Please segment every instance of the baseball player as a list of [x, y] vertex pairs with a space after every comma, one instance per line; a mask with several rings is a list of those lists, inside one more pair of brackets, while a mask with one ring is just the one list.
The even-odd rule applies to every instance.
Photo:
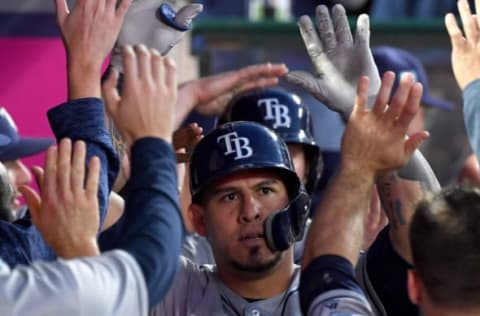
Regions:
[[[362, 257], [358, 268], [363, 286], [372, 302], [377, 313], [384, 314], [395, 310], [404, 315], [411, 312], [406, 289], [406, 270], [410, 267], [411, 255], [408, 234], [408, 228], [416, 203], [422, 199], [426, 191], [437, 191], [440, 187], [437, 180], [428, 163], [417, 150], [407, 165], [398, 171], [389, 171], [378, 174], [376, 183], [383, 207], [387, 213], [390, 223], [380, 234], [366, 256]], [[369, 23], [368, 16], [362, 15], [358, 17], [355, 41], [352, 37], [344, 9], [338, 5], [333, 8], [331, 17], [326, 6], [318, 6], [317, 11], [317, 20], [323, 22], [319, 24], [319, 34], [317, 35], [315, 28], [309, 17], [305, 16], [300, 19], [299, 25], [302, 36], [316, 70], [315, 75], [303, 72], [292, 72], [286, 75], [288, 80], [305, 88], [331, 109], [340, 113], [345, 120], [349, 118], [352, 108], [355, 90], [353, 81], [361, 75], [368, 75], [370, 82], [367, 93], [367, 105], [372, 108], [378, 90], [379, 76], [369, 45]], [[373, 276], [376, 280], [369, 280], [369, 276]]]
[[[103, 0], [97, 2], [98, 7], [87, 0], [78, 1], [70, 12], [65, 1], [57, 0], [56, 5], [58, 22], [67, 52], [68, 60], [68, 102], [52, 109], [48, 113], [50, 125], [57, 139], [68, 137], [73, 140], [82, 139], [87, 143], [87, 159], [94, 155], [100, 158], [101, 165], [98, 195], [99, 200], [100, 226], [103, 222], [105, 217], [108, 193], [113, 182], [118, 168], [118, 161], [105, 127], [103, 105], [100, 99], [100, 73], [102, 62], [112, 48], [129, 4], [128, 0], [121, 1], [117, 9], [114, 3]], [[0, 257], [11, 267], [20, 263], [27, 264], [37, 259], [52, 260], [56, 257], [51, 248], [47, 246], [37, 230], [32, 224], [30, 218], [25, 219], [15, 223], [0, 222], [0, 232], [2, 239], [0, 246]], [[104, 10], [96, 10], [99, 6]]]
[[[313, 129], [312, 120], [309, 109], [303, 104], [298, 96], [278, 87], [253, 90], [236, 96], [227, 106], [226, 110], [220, 118], [218, 124], [234, 121], [250, 121], [259, 123], [275, 131], [286, 143], [297, 174], [309, 194], [313, 193], [321, 174], [323, 166], [320, 149], [313, 137]], [[197, 234], [193, 234], [186, 237], [183, 254], [194, 262], [202, 264], [214, 264], [213, 254], [207, 240]], [[295, 262], [299, 264], [303, 251], [303, 239], [294, 244]], [[307, 231], [309, 223], [307, 222]]]
[[42, 152], [49, 146], [53, 144], [53, 140], [48, 138], [31, 137], [27, 137], [20, 135], [13, 119], [5, 108], [0, 108], [0, 133], [10, 140], [0, 146], [0, 160], [4, 165], [8, 172], [15, 191], [15, 196], [10, 207], [10, 214], [8, 221], [13, 221], [15, 217], [19, 217], [24, 211], [20, 202], [20, 193], [17, 188], [22, 185], [26, 185], [30, 184], [32, 177], [30, 172], [20, 159]]
[[14, 186], [11, 182], [11, 178], [9, 173], [6, 167], [0, 162], [0, 220], [12, 222], [14, 219], [12, 210], [12, 206], [17, 195]]
[[296, 174], [285, 143], [272, 131], [261, 125], [251, 122], [234, 122], [222, 125], [204, 137], [195, 148], [192, 154], [190, 170], [192, 201], [189, 210], [192, 214], [195, 230], [200, 234], [207, 237], [211, 243], [216, 265], [198, 265], [183, 257], [173, 286], [163, 301], [154, 308], [153, 315], [230, 315], [245, 314], [294, 315], [300, 313], [297, 294], [299, 267], [294, 265], [292, 243], [302, 235], [308, 214], [309, 198]]
[[395, 75], [388, 71], [384, 76], [374, 106], [371, 110], [367, 109], [368, 77], [361, 77], [358, 86], [358, 96], [342, 139], [342, 159], [339, 171], [328, 188], [314, 217], [304, 252], [302, 275], [300, 285], [300, 298], [304, 315], [376, 315], [370, 307], [355, 277], [354, 267], [358, 260], [364, 233], [364, 223], [375, 178], [379, 172], [397, 168], [407, 163], [416, 148], [428, 135], [425, 131], [406, 137], [408, 127], [419, 107], [422, 90], [421, 84], [415, 83], [411, 74], [402, 79], [400, 85], [387, 107]]
[[[125, 77], [122, 98], [115, 89], [118, 72], [114, 71], [106, 83], [109, 113], [130, 148], [131, 158], [131, 173], [130, 194], [126, 202], [125, 220], [116, 224], [122, 228], [122, 236], [115, 243], [118, 250], [110, 251], [100, 256], [96, 240], [99, 224], [97, 193], [99, 184], [100, 160], [96, 156], [90, 161], [88, 175], [83, 189], [85, 167], [86, 147], [84, 141], [75, 143], [72, 156], [72, 142], [68, 139], [62, 139], [58, 148], [50, 148], [47, 155], [44, 175], [36, 168], [42, 194], [41, 199], [31, 188], [21, 187], [22, 192], [26, 198], [34, 221], [45, 240], [60, 258], [93, 257], [74, 260], [63, 260], [47, 263], [35, 263], [30, 267], [18, 267], [11, 270], [2, 265], [0, 275], [0, 315], [146, 315], [149, 307], [155, 305], [165, 293], [174, 277], [182, 242], [184, 229], [178, 203], [176, 161], [171, 142], [174, 123], [174, 108], [177, 94], [176, 71], [172, 61], [141, 46], [133, 50], [130, 46], [123, 49]], [[157, 100], [163, 100], [160, 106]]]

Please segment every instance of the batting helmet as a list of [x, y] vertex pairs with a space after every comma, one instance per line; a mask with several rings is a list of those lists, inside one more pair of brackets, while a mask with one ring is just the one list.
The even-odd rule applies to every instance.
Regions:
[[279, 88], [268, 88], [255, 90], [239, 95], [230, 102], [224, 115], [218, 123], [236, 121], [251, 121], [259, 123], [273, 130], [288, 144], [300, 144], [304, 146], [308, 165], [307, 177], [305, 185], [306, 189], [309, 194], [313, 193], [321, 175], [323, 167], [323, 162], [319, 146], [316, 143], [313, 136], [313, 123], [309, 109], [302, 103], [300, 97], [295, 94], [291, 93]]
[[294, 242], [302, 239], [310, 205], [310, 199], [294, 170], [293, 164], [284, 141], [275, 133], [262, 125], [252, 122], [233, 122], [222, 125], [207, 135], [196, 145], [191, 156], [190, 173], [190, 186], [193, 202], [198, 203], [202, 200], [202, 196], [206, 189], [216, 180], [242, 170], [265, 169], [275, 170], [282, 176], [289, 195], [290, 202], [287, 207], [271, 214], [265, 222], [265, 232], [267, 243], [272, 250], [285, 250]]

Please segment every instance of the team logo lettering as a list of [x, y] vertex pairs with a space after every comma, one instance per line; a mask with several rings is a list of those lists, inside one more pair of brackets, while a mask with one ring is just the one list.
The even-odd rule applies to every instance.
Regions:
[[226, 151], [223, 155], [235, 154], [234, 160], [246, 158], [250, 157], [253, 153], [253, 149], [251, 148], [249, 143], [249, 139], [245, 137], [238, 137], [238, 135], [235, 131], [221, 136], [217, 138], [217, 143], [224, 141], [226, 146]]
[[259, 107], [263, 105], [265, 106], [266, 112], [265, 120], [274, 120], [273, 128], [275, 129], [279, 127], [284, 127], [289, 128], [291, 124], [291, 119], [289, 113], [289, 108], [284, 105], [279, 103], [278, 99], [274, 98], [268, 98], [264, 99], [260, 99], [257, 104]]

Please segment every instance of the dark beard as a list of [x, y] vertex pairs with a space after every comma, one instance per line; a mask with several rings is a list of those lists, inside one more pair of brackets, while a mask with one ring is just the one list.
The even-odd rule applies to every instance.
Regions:
[[[269, 261], [264, 263], [260, 263], [251, 265], [245, 265], [235, 261], [232, 261], [232, 265], [238, 270], [242, 272], [246, 272], [252, 274], [261, 274], [266, 272], [270, 270], [278, 264], [282, 257], [282, 252], [277, 252], [273, 258]], [[253, 256], [258, 256], [259, 250], [260, 252], [260, 247], [252, 247], [250, 250], [250, 256], [255, 257]]]

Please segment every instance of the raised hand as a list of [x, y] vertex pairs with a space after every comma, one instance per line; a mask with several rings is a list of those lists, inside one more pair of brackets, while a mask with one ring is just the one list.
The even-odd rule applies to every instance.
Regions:
[[84, 141], [78, 141], [74, 144], [73, 153], [71, 139], [63, 139], [60, 143], [58, 148], [50, 147], [47, 152], [44, 171], [40, 168], [33, 169], [41, 192], [40, 197], [32, 188], [22, 185], [19, 189], [25, 198], [32, 216], [32, 221], [41, 233], [45, 240], [53, 249], [58, 256], [67, 259], [76, 257], [97, 255], [99, 252], [96, 240], [99, 229], [99, 216], [97, 195], [100, 169], [100, 161], [96, 156], [90, 160], [88, 172], [84, 186], [85, 170], [86, 147]]
[[179, 93], [177, 105], [176, 126], [179, 126], [190, 112], [195, 108], [199, 113], [206, 115], [221, 115], [224, 111], [229, 101], [236, 95], [245, 91], [252, 89], [277, 85], [279, 77], [287, 73], [288, 69], [284, 64], [273, 64], [268, 63], [244, 67], [237, 70], [226, 72], [211, 76], [182, 83], [179, 88]]
[[166, 55], [184, 36], [186, 32], [192, 28], [192, 21], [203, 9], [202, 4], [188, 4], [181, 8], [176, 12], [165, 0], [137, 0], [131, 6], [126, 16], [117, 41], [112, 57], [111, 64], [121, 70], [122, 68], [120, 48], [125, 45], [134, 45], [143, 44], [148, 48], [155, 49], [162, 55]]
[[383, 78], [381, 87], [372, 110], [367, 109], [368, 77], [361, 77], [358, 84], [358, 91], [354, 108], [349, 120], [342, 139], [342, 164], [350, 165], [356, 169], [375, 174], [379, 172], [400, 168], [407, 163], [415, 150], [428, 135], [425, 131], [418, 132], [406, 138], [406, 133], [409, 125], [419, 108], [423, 89], [421, 83], [415, 83], [412, 74], [405, 74], [401, 79], [397, 90], [391, 99], [391, 103], [387, 106], [395, 77], [394, 72], [386, 72]]
[[318, 36], [312, 21], [308, 16], [302, 16], [298, 24], [305, 45], [314, 67], [314, 74], [302, 71], [293, 71], [287, 74], [286, 79], [290, 82], [300, 86], [311, 93], [320, 101], [332, 110], [341, 114], [346, 121], [352, 111], [356, 93], [356, 86], [360, 76], [367, 76], [370, 80], [367, 93], [367, 98], [368, 105], [372, 105], [380, 85], [380, 77], [369, 46], [370, 37], [369, 20], [368, 15], [363, 14], [358, 17], [355, 39], [353, 40], [344, 6], [336, 4], [333, 8], [331, 18], [326, 6], [320, 4], [316, 10], [318, 26]]
[[114, 69], [104, 84], [104, 92], [108, 114], [113, 120], [127, 146], [131, 146], [137, 139], [150, 136], [162, 138], [171, 143], [174, 121], [175, 106], [177, 99], [177, 89], [176, 68], [174, 63], [169, 57], [162, 57], [156, 50], [148, 50], [144, 45], [139, 45], [134, 48], [127, 46], [122, 49], [122, 56], [125, 70], [122, 97], [118, 92], [116, 86], [119, 75], [118, 70]]
[[[447, 14], [445, 18], [445, 23], [452, 45], [452, 56], [451, 56], [453, 72], [460, 88], [463, 90], [468, 83], [480, 78], [480, 16], [472, 14], [467, 0], [459, 0], [457, 4], [463, 26], [464, 36], [457, 22], [455, 16], [451, 13]], [[480, 8], [480, 2], [476, 0], [476, 7], [477, 13]]]
[[117, 0], [77, 0], [71, 11], [69, 10], [66, 0], [55, 0], [56, 6], [57, 21], [67, 53], [69, 84], [69, 99], [76, 99], [86, 97], [100, 97], [100, 73], [102, 64], [112, 49], [121, 27], [123, 19], [132, 0], [121, 0], [117, 7]]
[[192, 123], [187, 126], [182, 128], [181, 128], [174, 132], [173, 137], [173, 146], [176, 152], [177, 163], [189, 162], [192, 150], [195, 145], [200, 141], [203, 136], [203, 128], [196, 123]]

